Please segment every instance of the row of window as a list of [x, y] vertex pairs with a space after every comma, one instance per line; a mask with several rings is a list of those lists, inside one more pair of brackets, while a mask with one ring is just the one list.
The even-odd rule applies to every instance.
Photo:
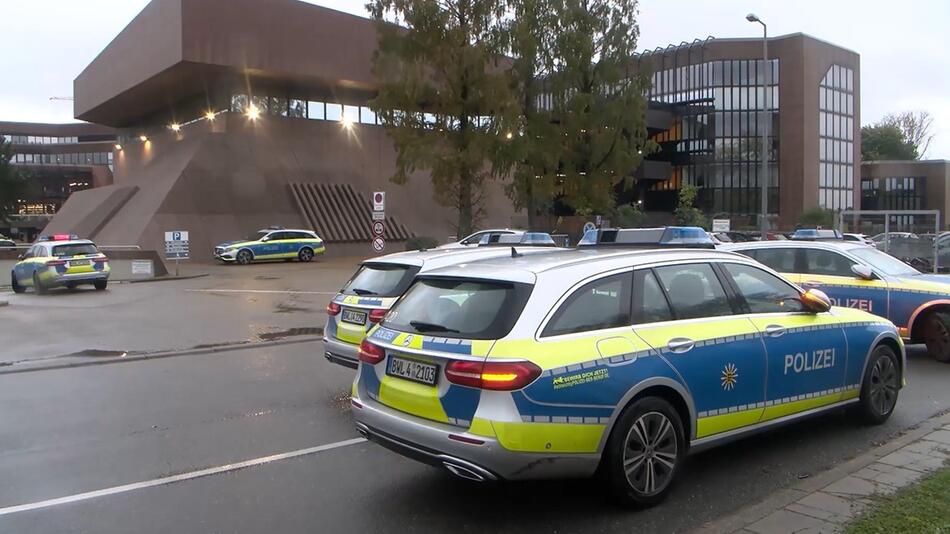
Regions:
[[850, 141], [854, 139], [854, 118], [823, 111], [819, 113], [819, 132], [820, 136], [840, 139]]
[[768, 61], [769, 72], [764, 68], [762, 60], [732, 60], [714, 61], [668, 69], [663, 69], [662, 58], [657, 58], [661, 64], [655, 66], [657, 70], [652, 77], [652, 86], [648, 93], [651, 97], [671, 94], [688, 90], [727, 86], [762, 86], [768, 74], [768, 85], [779, 85], [779, 63], [776, 58]]
[[886, 178], [876, 178], [861, 181], [862, 195], [862, 209], [877, 210], [913, 210], [922, 209], [926, 183], [924, 177], [890, 177]]
[[853, 116], [854, 106], [854, 96], [841, 90], [819, 87], [819, 109], [825, 111], [843, 114], [849, 116]]
[[854, 167], [850, 165], [846, 165], [826, 163], [819, 164], [819, 187], [846, 188], [853, 191], [854, 185]]
[[11, 163], [32, 164], [61, 165], [111, 165], [113, 162], [113, 152], [97, 152], [95, 153], [76, 153], [54, 154], [40, 154], [20, 153], [14, 154]]
[[853, 176], [854, 148], [853, 138], [854, 120], [853, 70], [839, 65], [831, 65], [817, 87], [819, 99], [819, 205], [824, 208], [836, 211], [854, 208], [854, 180]]
[[751, 313], [799, 312], [803, 309], [796, 289], [781, 279], [759, 268], [749, 265], [733, 263], [695, 263], [645, 269], [605, 277], [592, 281], [576, 290], [556, 311], [542, 333], [544, 337], [569, 334], [664, 321], [723, 316]]
[[74, 136], [61, 137], [53, 136], [41, 136], [14, 134], [8, 134], [0, 133], [0, 137], [4, 138], [9, 142], [13, 144], [40, 144], [44, 145], [55, 144], [74, 144], [79, 142], [78, 137]]
[[833, 65], [826, 73], [821, 82], [821, 86], [839, 89], [851, 93], [854, 89], [854, 71], [852, 69], [838, 65]]
[[819, 197], [819, 205], [830, 210], [837, 211], [853, 209], [854, 205], [854, 194], [853, 189], [823, 188], [819, 187], [818, 191]]
[[819, 161], [823, 162], [842, 163], [846, 163], [850, 164], [854, 162], [854, 143], [850, 141], [839, 141], [831, 139], [827, 137], [819, 137]]
[[236, 94], [231, 96], [230, 111], [241, 113], [247, 112], [252, 104], [262, 114], [277, 116], [341, 122], [345, 120], [355, 123], [370, 124], [379, 124], [376, 114], [370, 108], [363, 106], [357, 106], [270, 96], [251, 96], [243, 94]]

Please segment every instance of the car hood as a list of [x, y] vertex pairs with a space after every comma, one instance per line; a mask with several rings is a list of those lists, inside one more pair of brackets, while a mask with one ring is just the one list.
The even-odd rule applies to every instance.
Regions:
[[896, 277], [900, 285], [909, 289], [939, 293], [950, 294], [950, 275], [926, 274], [921, 274], [917, 275]]

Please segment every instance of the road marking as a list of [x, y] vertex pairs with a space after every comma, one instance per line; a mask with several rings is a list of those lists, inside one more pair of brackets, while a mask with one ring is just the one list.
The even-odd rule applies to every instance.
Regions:
[[3, 508], [0, 508], [0, 516], [46, 508], [58, 505], [71, 503], [168, 484], [235, 471], [246, 468], [281, 460], [314, 454], [334, 449], [365, 442], [365, 438], [360, 437], [337, 442], [244, 461], [156, 479], [92, 491], [59, 498]]
[[242, 289], [186, 289], [185, 292], [201, 292], [224, 293], [253, 293], [276, 294], [305, 294], [328, 295], [337, 295], [338, 292], [301, 291], [293, 290], [264, 290]]

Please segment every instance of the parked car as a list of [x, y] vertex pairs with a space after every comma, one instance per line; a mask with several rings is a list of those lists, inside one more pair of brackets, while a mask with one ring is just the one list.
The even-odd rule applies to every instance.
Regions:
[[492, 243], [497, 242], [501, 235], [521, 235], [525, 233], [525, 230], [503, 228], [505, 229], [491, 229], [483, 230], [473, 233], [458, 241], [442, 245], [437, 248], [444, 249], [449, 249], [475, 247], [487, 240], [488, 243]]

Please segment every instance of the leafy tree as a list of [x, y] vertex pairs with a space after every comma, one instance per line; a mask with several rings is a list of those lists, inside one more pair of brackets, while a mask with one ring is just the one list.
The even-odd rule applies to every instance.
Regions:
[[881, 121], [873, 125], [861, 127], [862, 159], [866, 161], [881, 160], [915, 160], [919, 158], [916, 146], [906, 136], [900, 126], [893, 122]]
[[679, 191], [678, 200], [678, 204], [674, 212], [677, 224], [683, 226], [688, 226], [707, 227], [708, 223], [707, 219], [701, 210], [695, 207], [695, 203], [698, 191], [696, 187], [689, 185], [683, 185]]
[[501, 0], [371, 0], [367, 7], [379, 28], [379, 46], [374, 59], [373, 71], [380, 84], [378, 95], [370, 104], [386, 126], [397, 152], [396, 169], [392, 181], [404, 185], [412, 172], [426, 168], [430, 173], [437, 201], [457, 210], [456, 230], [459, 235], [470, 234], [478, 214], [481, 185], [494, 173], [498, 138], [503, 133], [498, 118], [510, 101], [500, 53], [501, 24], [504, 7]]
[[646, 102], [644, 94], [650, 83], [645, 72], [631, 70], [631, 62], [639, 34], [636, 18], [638, 3], [634, 0], [561, 0], [558, 16], [559, 28], [554, 37], [551, 59], [555, 69], [548, 83], [553, 102], [553, 113], [560, 132], [560, 169], [561, 187], [566, 201], [576, 209], [589, 209], [595, 212], [608, 213], [613, 209], [615, 186], [622, 182], [627, 188], [633, 184], [632, 174], [642, 161], [643, 154], [653, 150], [655, 145], [648, 141], [645, 125]]
[[925, 111], [911, 112], [913, 111], [907, 111], [896, 114], [887, 114], [879, 123], [880, 125], [895, 126], [900, 129], [905, 141], [914, 147], [920, 160], [924, 157], [934, 136], [932, 129], [934, 119], [930, 113]]
[[13, 158], [12, 144], [5, 138], [0, 135], [0, 221], [6, 221], [14, 205], [28, 190], [28, 175], [10, 163]]
[[643, 226], [646, 220], [646, 214], [641, 210], [639, 205], [625, 204], [617, 207], [612, 218], [613, 225], [623, 228], [634, 228]]
[[817, 206], [805, 210], [799, 217], [798, 220], [799, 225], [806, 227], [816, 227], [831, 228], [834, 224], [834, 212]]

